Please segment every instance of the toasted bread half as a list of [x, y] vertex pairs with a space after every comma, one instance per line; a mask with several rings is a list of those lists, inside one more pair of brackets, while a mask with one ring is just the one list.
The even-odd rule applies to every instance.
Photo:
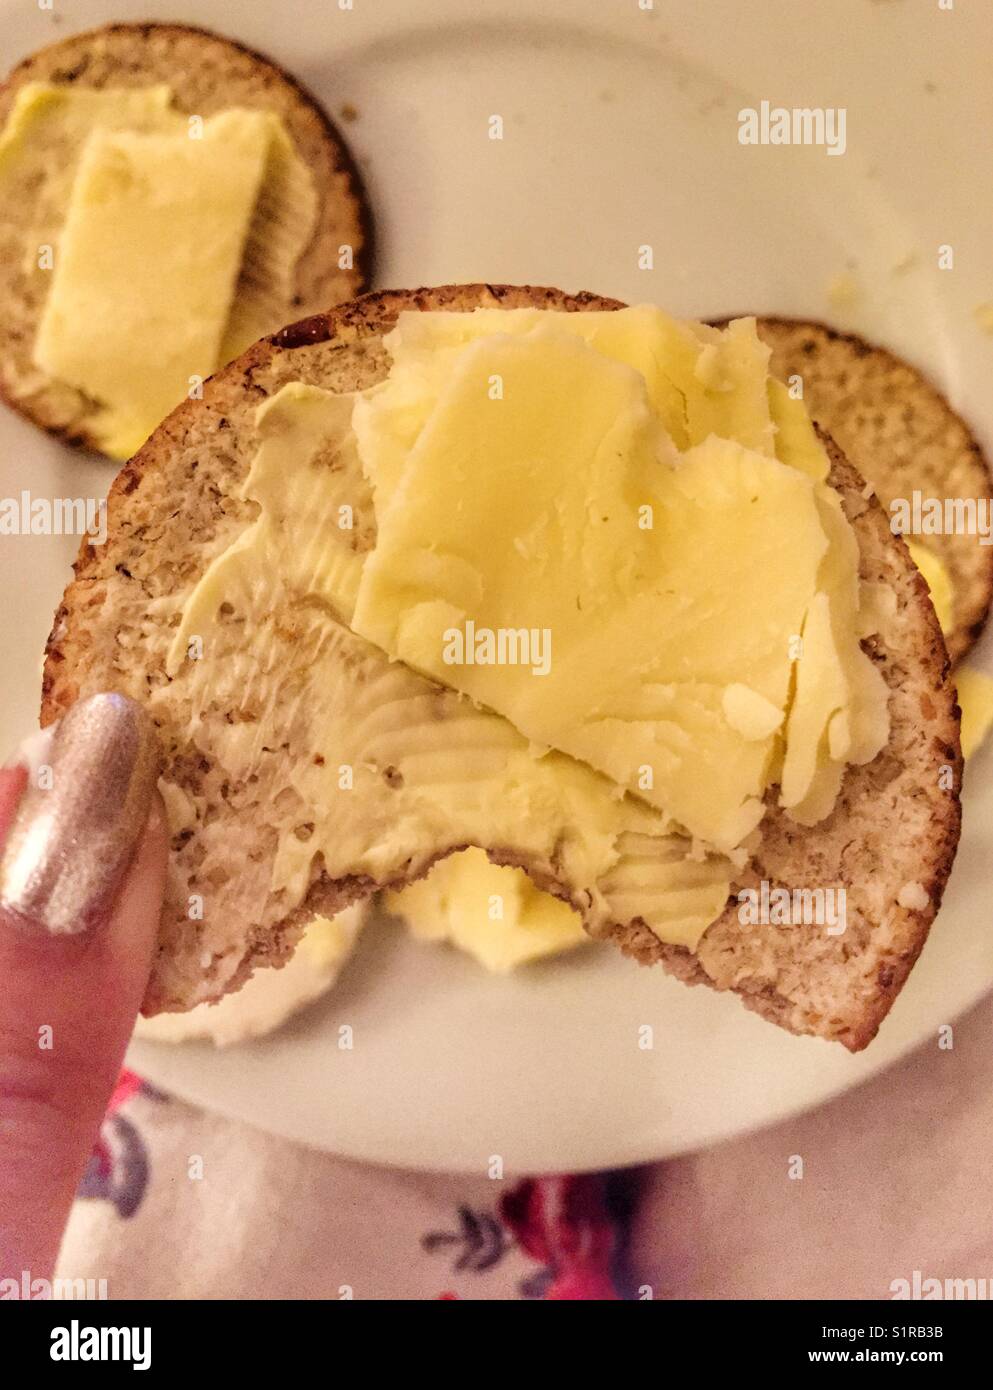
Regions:
[[[296, 264], [294, 291], [288, 302], [273, 305], [271, 328], [354, 296], [368, 284], [372, 253], [371, 221], [360, 177], [342, 137], [312, 95], [268, 58], [207, 31], [178, 24], [116, 24], [72, 36], [21, 61], [0, 89], [0, 128], [5, 122], [19, 90], [30, 81], [96, 89], [127, 88], [169, 84], [178, 111], [204, 117], [233, 106], [270, 110], [280, 116], [315, 184], [319, 207], [315, 233]], [[52, 274], [36, 265], [40, 245], [57, 243], [61, 217], [49, 194], [50, 176], [64, 159], [61, 150], [38, 148], [35, 167], [27, 171], [21, 196], [3, 198], [0, 208], [0, 396], [35, 423], [73, 444], [94, 445], [87, 426], [94, 407], [82, 392], [46, 377], [32, 361], [33, 348]], [[339, 247], [353, 247], [352, 268], [339, 269]]]
[[[384, 378], [390, 364], [382, 340], [402, 310], [468, 311], [479, 306], [534, 307], [573, 312], [617, 309], [617, 301], [547, 289], [470, 285], [371, 295], [306, 320], [260, 342], [206, 383], [203, 400], [183, 402], [117, 477], [110, 494], [106, 544], [84, 544], [48, 644], [41, 716], [47, 725], [81, 695], [117, 689], [145, 703], [159, 728], [165, 754], [166, 802], [185, 808], [175, 822], [170, 886], [146, 1011], [180, 1010], [238, 987], [256, 966], [284, 960], [313, 914], [332, 915], [355, 898], [417, 879], [439, 857], [465, 845], [454, 825], [436, 833], [376, 877], [329, 879], [318, 856], [296, 895], [272, 889], [276, 831], [308, 820], [291, 785], [296, 760], [313, 755], [299, 740], [316, 655], [291, 608], [273, 614], [265, 640], [266, 689], [241, 709], [235, 680], [231, 701], [192, 711], [182, 681], [168, 676], [165, 663], [180, 608], [207, 568], [254, 520], [255, 506], [239, 492], [259, 443], [254, 414], [260, 402], [294, 380], [341, 392], [364, 389]], [[737, 992], [747, 1005], [789, 1030], [835, 1039], [854, 1051], [869, 1043], [923, 945], [952, 863], [958, 837], [960, 764], [958, 717], [944, 643], [922, 578], [858, 474], [829, 440], [834, 479], [860, 543], [864, 577], [892, 586], [896, 614], [866, 646], [890, 686], [890, 745], [868, 766], [849, 769], [837, 807], [828, 820], [808, 831], [771, 807], [758, 857], [742, 886], [763, 878], [788, 887], [838, 884], [847, 890], [847, 929], [842, 936], [803, 926], [740, 929], [734, 896], [693, 953], [661, 943], [641, 920], [597, 924], [597, 931], [645, 963], [658, 962], [685, 980]], [[327, 618], [320, 647], [322, 690], [332, 687], [368, 736], [362, 755], [391, 789], [417, 773], [403, 761], [416, 720], [458, 760], [466, 756], [466, 702], [395, 663]], [[557, 854], [522, 853], [513, 843], [487, 844], [491, 859], [524, 867], [538, 884], [586, 911], [585, 885], [566, 882]], [[269, 719], [250, 777], [224, 764], [233, 721]], [[230, 658], [248, 639], [235, 611], [230, 618]], [[401, 680], [411, 716], [390, 723]], [[190, 920], [191, 895], [210, 900], [202, 920]]]
[[[771, 369], [782, 381], [796, 375], [802, 379], [805, 403], [813, 419], [830, 434], [855, 468], [873, 484], [884, 508], [896, 498], [910, 499], [915, 490], [925, 497], [989, 500], [993, 494], [993, 479], [983, 451], [970, 430], [932, 383], [917, 369], [886, 350], [850, 333], [841, 333], [818, 323], [779, 318], [758, 318], [758, 334], [772, 348]], [[953, 587], [953, 624], [944, 635], [951, 659], [955, 662], [967, 652], [982, 630], [993, 598], [993, 546], [982, 544], [976, 534], [948, 533], [920, 538], [945, 564]]]

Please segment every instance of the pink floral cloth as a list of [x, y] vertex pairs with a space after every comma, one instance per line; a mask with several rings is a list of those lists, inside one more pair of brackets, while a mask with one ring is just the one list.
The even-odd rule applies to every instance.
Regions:
[[128, 1073], [123, 1075], [73, 1211], [58, 1271], [59, 1277], [105, 1279], [110, 1298], [614, 1299], [892, 1298], [894, 1282], [921, 1278], [986, 1279], [993, 1288], [993, 997], [956, 1022], [951, 1050], [935, 1036], [893, 1069], [830, 1104], [756, 1134], [634, 1173], [505, 1181], [412, 1173], [357, 1164], [282, 1141], [167, 1098]]
[[437, 1178], [361, 1166], [318, 1154], [200, 1112], [160, 1093], [127, 1070], [121, 1076], [79, 1192], [59, 1270], [63, 1277], [105, 1279], [108, 1297], [260, 1297], [452, 1299], [616, 1299], [624, 1276], [620, 1261], [629, 1175], [555, 1176], [500, 1183], [479, 1179]]

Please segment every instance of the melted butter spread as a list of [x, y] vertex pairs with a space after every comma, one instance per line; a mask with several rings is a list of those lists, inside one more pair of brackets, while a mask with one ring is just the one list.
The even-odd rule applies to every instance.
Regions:
[[[158, 423], [203, 378], [281, 321], [292, 298], [294, 270], [316, 227], [318, 195], [280, 119], [270, 111], [229, 109], [199, 121], [174, 109], [169, 87], [95, 90], [33, 82], [21, 88], [0, 138], [0, 185], [9, 197], [27, 197], [37, 204], [39, 224], [28, 238], [26, 274], [43, 277], [44, 308], [34, 346], [34, 362], [42, 376], [80, 390], [96, 407], [91, 429], [103, 449], [113, 457], [129, 457]], [[53, 267], [38, 267], [39, 247], [54, 245]]]
[[[773, 384], [751, 320], [719, 330], [683, 324], [649, 307], [604, 314], [558, 314], [536, 311], [404, 314], [387, 341], [393, 365], [386, 381], [353, 398], [292, 382], [258, 410], [259, 450], [242, 492], [257, 508], [255, 519], [208, 568], [183, 611], [168, 663], [171, 676], [188, 687], [191, 740], [210, 737], [212, 751], [237, 778], [256, 776], [274, 750], [293, 749], [284, 777], [294, 813], [279, 830], [272, 886], [298, 902], [318, 865], [335, 877], [366, 873], [381, 883], [426, 866], [440, 850], [470, 844], [531, 863], [570, 887], [591, 923], [644, 921], [664, 940], [694, 947], [723, 904], [771, 793], [807, 824], [831, 810], [846, 763], [869, 760], [887, 740], [886, 687], [858, 644], [884, 606], [879, 595], [859, 592], [857, 543], [835, 493], [826, 485], [827, 459], [799, 404]], [[507, 658], [538, 634], [528, 660], [486, 661], [486, 632]], [[216, 714], [241, 710], [218, 730]]]

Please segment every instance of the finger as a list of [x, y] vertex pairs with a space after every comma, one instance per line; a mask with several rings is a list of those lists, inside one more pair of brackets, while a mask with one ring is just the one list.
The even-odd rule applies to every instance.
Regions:
[[156, 790], [157, 750], [152, 725], [138, 705], [117, 695], [100, 695], [75, 704], [56, 727], [42, 767], [26, 778], [22, 771], [4, 774], [0, 786], [0, 828], [8, 824], [0, 876], [0, 1277], [49, 1277], [73, 1197], [114, 1085], [149, 975], [164, 886], [167, 835], [163, 810]]

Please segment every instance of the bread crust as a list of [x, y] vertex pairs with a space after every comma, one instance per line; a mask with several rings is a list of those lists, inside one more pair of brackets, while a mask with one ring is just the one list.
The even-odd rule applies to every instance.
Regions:
[[[953, 862], [959, 832], [961, 763], [957, 711], [945, 646], [923, 581], [900, 538], [891, 535], [885, 514], [837, 447], [827, 439], [833, 476], [859, 540], [864, 577], [894, 586], [898, 600], [894, 629], [864, 644], [889, 684], [892, 731], [889, 745], [869, 766], [849, 769], [833, 816], [812, 830], [803, 830], [772, 807], [757, 862], [736, 888], [760, 880], [804, 886], [841, 882], [849, 892], [850, 931], [833, 939], [817, 928], [765, 928], [746, 937], [738, 925], [735, 899], [705, 934], [696, 953], [663, 944], [639, 921], [601, 932], [643, 963], [658, 963], [680, 979], [738, 993], [747, 1006], [792, 1032], [815, 1033], [858, 1051], [871, 1040], [923, 946]], [[374, 293], [293, 325], [258, 343], [206, 384], [202, 401], [184, 401], [121, 472], [111, 489], [106, 545], [83, 544], [46, 650], [41, 723], [50, 723], [83, 692], [116, 684], [140, 698], [143, 681], [154, 676], [114, 639], [120, 609], [133, 601], [140, 614], [146, 589], [157, 581], [138, 572], [150, 563], [146, 538], [154, 529], [157, 547], [171, 548], [193, 567], [189, 584], [237, 531], [216, 497], [200, 551], [191, 539], [167, 534], [187, 521], [169, 518], [163, 535], [159, 501], [146, 513], [143, 501], [169, 478], [196, 509], [197, 469], [209, 459], [190, 445], [194, 438], [216, 439], [232, 413], [260, 401], [288, 379], [321, 379], [334, 369], [337, 390], [385, 370], [379, 357], [362, 377], [362, 363], [403, 310], [468, 310], [483, 305], [576, 311], [617, 309], [619, 301], [543, 288], [478, 285]], [[243, 979], [256, 964], [279, 962], [313, 913], [329, 914], [381, 887], [401, 887], [426, 873], [434, 860], [463, 846], [429, 846], [407, 875], [382, 884], [368, 879], [330, 880], [318, 869], [302, 904], [290, 915], [257, 931], [246, 947]], [[576, 903], [575, 885], [562, 884], [551, 865], [530, 863], [511, 847], [488, 847], [492, 859], [522, 867], [545, 889]], [[911, 884], [927, 893], [927, 904], [902, 906], [896, 899]], [[182, 999], [153, 993], [146, 1002], [150, 1010], [183, 1007]], [[248, 452], [232, 464], [231, 488], [248, 468]]]
[[[346, 142], [325, 109], [303, 83], [269, 57], [237, 41], [192, 24], [150, 23], [113, 23], [54, 42], [20, 61], [0, 85], [0, 127], [6, 120], [19, 88], [34, 80], [98, 87], [169, 82], [179, 95], [195, 55], [206, 65], [236, 62], [239, 66], [238, 80], [263, 91], [285, 118], [298, 148], [304, 144], [320, 198], [319, 224], [297, 267], [296, 309], [303, 312], [360, 294], [372, 279], [375, 251], [373, 220], [360, 171]], [[9, 313], [0, 325], [0, 400], [69, 446], [100, 450], [86, 427], [86, 415], [80, 412], [81, 393], [40, 391], [23, 394], [12, 364], [30, 356], [38, 315], [22, 315], [24, 323]], [[197, 103], [202, 115], [238, 102], [227, 101], [223, 82], [206, 101]], [[343, 270], [337, 266], [337, 247], [343, 239], [354, 247], [354, 266]], [[169, 65], [176, 59], [181, 65], [175, 72]], [[137, 58], [133, 49], [147, 49]]]

